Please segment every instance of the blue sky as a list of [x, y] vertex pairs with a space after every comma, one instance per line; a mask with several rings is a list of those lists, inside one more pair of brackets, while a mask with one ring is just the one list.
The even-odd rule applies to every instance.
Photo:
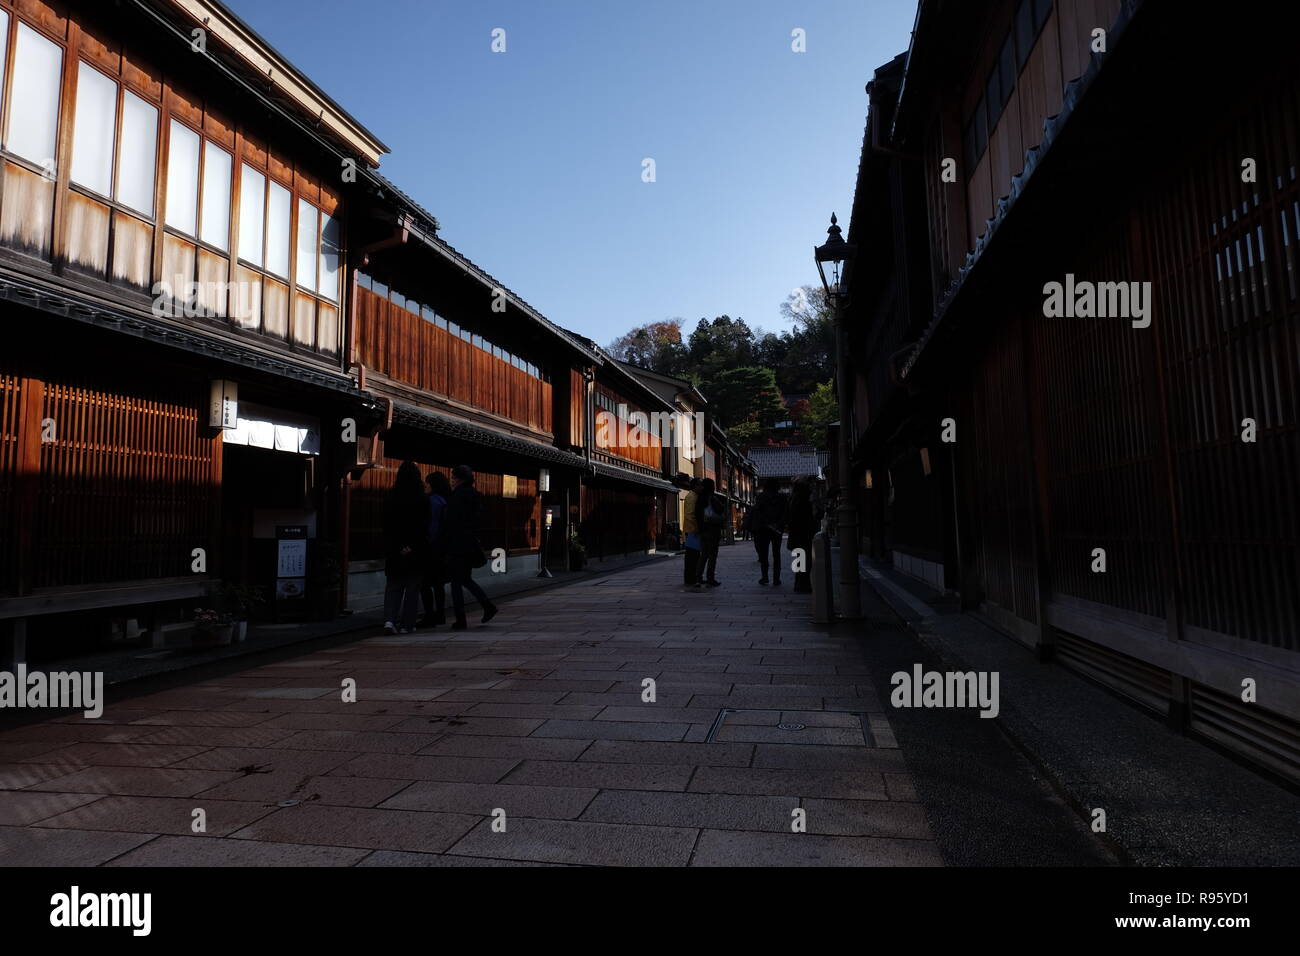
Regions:
[[[776, 332], [786, 327], [778, 307], [793, 288], [817, 282], [811, 248], [823, 240], [831, 211], [848, 218], [866, 111], [865, 85], [874, 69], [908, 47], [916, 0], [368, 0], [225, 0], [231, 8], [391, 148], [380, 169], [440, 220], [442, 236], [554, 321], [605, 344], [631, 327], [672, 317], [695, 321], [724, 313]], [[493, 29], [506, 30], [506, 53], [491, 52]], [[793, 53], [791, 32], [805, 30], [807, 52]], [[656, 182], [641, 181], [644, 158], [655, 160]]]

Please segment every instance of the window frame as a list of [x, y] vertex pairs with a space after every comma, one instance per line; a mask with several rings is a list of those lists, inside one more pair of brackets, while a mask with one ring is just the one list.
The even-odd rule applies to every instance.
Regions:
[[[112, 76], [82, 55], [76, 55], [75, 62], [78, 73], [70, 115], [72, 127], [69, 145], [67, 188], [117, 211], [155, 227], [158, 221], [159, 160], [162, 154], [161, 143], [161, 121], [164, 113], [159, 104], [148, 99], [121, 78]], [[91, 70], [114, 86], [114, 115], [109, 177], [110, 192], [106, 195], [85, 184], [74, 180], [72, 171], [77, 149], [76, 122], [79, 111], [82, 66]], [[152, 144], [152, 185], [150, 197], [151, 210], [146, 211], [121, 200], [121, 174], [126, 105], [128, 96], [132, 97], [145, 107], [153, 111], [154, 129]]]
[[[59, 160], [62, 121], [66, 106], [65, 81], [70, 52], [66, 39], [53, 35], [39, 24], [26, 19], [14, 8], [3, 8], [8, 20], [4, 42], [3, 97], [0, 101], [0, 156], [21, 166], [29, 171], [58, 182], [63, 172]], [[17, 64], [18, 41], [21, 27], [25, 27], [38, 37], [54, 46], [59, 52], [59, 70], [54, 109], [54, 146], [50, 169], [12, 149], [12, 136], [13, 113], [15, 98], [12, 91], [15, 82], [15, 68]]]

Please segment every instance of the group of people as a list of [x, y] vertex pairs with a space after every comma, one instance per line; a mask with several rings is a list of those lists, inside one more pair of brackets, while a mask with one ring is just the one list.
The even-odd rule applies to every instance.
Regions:
[[[385, 634], [409, 633], [420, 627], [435, 627], [446, 623], [446, 584], [451, 585], [454, 619], [451, 630], [468, 628], [463, 595], [468, 590], [483, 610], [482, 623], [487, 624], [498, 611], [472, 577], [473, 569], [484, 566], [487, 559], [478, 540], [483, 508], [482, 497], [475, 487], [474, 473], [468, 465], [457, 465], [449, 478], [440, 472], [432, 472], [422, 480], [418, 466], [409, 460], [399, 467], [393, 486], [385, 498], [383, 517], [383, 532], [385, 547]], [[425, 616], [415, 620], [422, 600]]]
[[803, 551], [802, 571], [794, 571], [794, 592], [811, 593], [810, 573], [806, 570], [811, 560], [812, 542], [817, 524], [812, 505], [810, 480], [805, 477], [794, 480], [789, 498], [782, 494], [777, 478], [765, 478], [762, 490], [745, 518], [753, 536], [760, 566], [760, 585], [769, 584], [769, 566], [771, 573], [771, 582], [775, 587], [781, 585], [781, 543], [784, 535], [788, 552]]
[[[807, 569], [817, 522], [813, 511], [810, 481], [806, 478], [796, 479], [789, 497], [781, 493], [778, 479], [767, 478], [756, 500], [745, 516], [745, 529], [752, 534], [761, 570], [759, 584], [768, 585], [771, 570], [771, 584], [781, 585], [781, 544], [784, 536], [789, 552], [803, 551], [803, 571], [794, 571], [794, 592], [811, 593], [810, 575]], [[716, 575], [718, 550], [729, 513], [727, 503], [716, 493], [713, 479], [693, 478], [684, 502], [683, 530], [685, 535], [684, 588], [693, 591], [722, 586]]]

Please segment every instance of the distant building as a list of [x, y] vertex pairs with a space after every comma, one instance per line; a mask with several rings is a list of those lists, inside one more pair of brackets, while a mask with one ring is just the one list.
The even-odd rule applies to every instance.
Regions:
[[669, 549], [681, 547], [682, 510], [690, 479], [708, 477], [714, 480], [719, 493], [728, 499], [732, 515], [731, 530], [737, 530], [745, 507], [753, 500], [755, 486], [753, 464], [728, 440], [724, 431], [712, 420], [707, 399], [696, 387], [686, 380], [619, 361], [620, 366], [672, 407], [675, 417], [671, 423], [672, 434], [665, 448], [664, 474], [673, 476], [678, 486], [676, 495], [666, 495], [658, 530], [659, 547]]
[[768, 478], [776, 478], [781, 484], [782, 490], [788, 491], [795, 478], [810, 477], [821, 481], [824, 475], [825, 452], [818, 452], [812, 445], [792, 445], [788, 446], [754, 446], [747, 452], [754, 465], [759, 486]]

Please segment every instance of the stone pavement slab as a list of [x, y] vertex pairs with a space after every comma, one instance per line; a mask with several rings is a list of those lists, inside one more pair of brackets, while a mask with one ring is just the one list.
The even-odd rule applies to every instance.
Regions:
[[112, 860], [110, 866], [172, 867], [179, 866], [230, 867], [311, 867], [355, 865], [372, 852], [363, 848], [353, 848], [197, 837], [162, 836]]
[[101, 865], [126, 852], [151, 840], [154, 835], [122, 832], [103, 832], [67, 829], [44, 829], [36, 827], [0, 827], [0, 866], [89, 867]]
[[613, 866], [683, 866], [687, 864], [696, 838], [696, 830], [676, 827], [646, 826], [616, 826], [607, 824], [530, 819], [520, 819], [508, 823], [506, 832], [493, 832], [487, 820], [453, 847], [452, 853], [476, 856], [529, 861]]
[[237, 839], [379, 849], [405, 849], [428, 852], [443, 852], [479, 821], [479, 816], [451, 813], [369, 809], [304, 804], [282, 809], [234, 833]]
[[759, 834], [748, 832], [706, 830], [700, 836], [691, 866], [940, 866], [942, 860], [934, 844], [925, 840], [900, 840], [803, 834]]
[[192, 833], [193, 811], [197, 808], [204, 809], [206, 833], [211, 836], [227, 835], [271, 812], [274, 808], [261, 803], [214, 799], [206, 797], [186, 799], [146, 797], [107, 796], [87, 805], [41, 820], [37, 825], [41, 827], [163, 834], [188, 835]]
[[489, 816], [497, 808], [503, 809], [508, 818], [519, 816], [564, 820], [578, 818], [600, 791], [594, 789], [486, 784], [448, 783], [424, 781], [411, 784], [381, 804], [380, 808], [470, 813]]

